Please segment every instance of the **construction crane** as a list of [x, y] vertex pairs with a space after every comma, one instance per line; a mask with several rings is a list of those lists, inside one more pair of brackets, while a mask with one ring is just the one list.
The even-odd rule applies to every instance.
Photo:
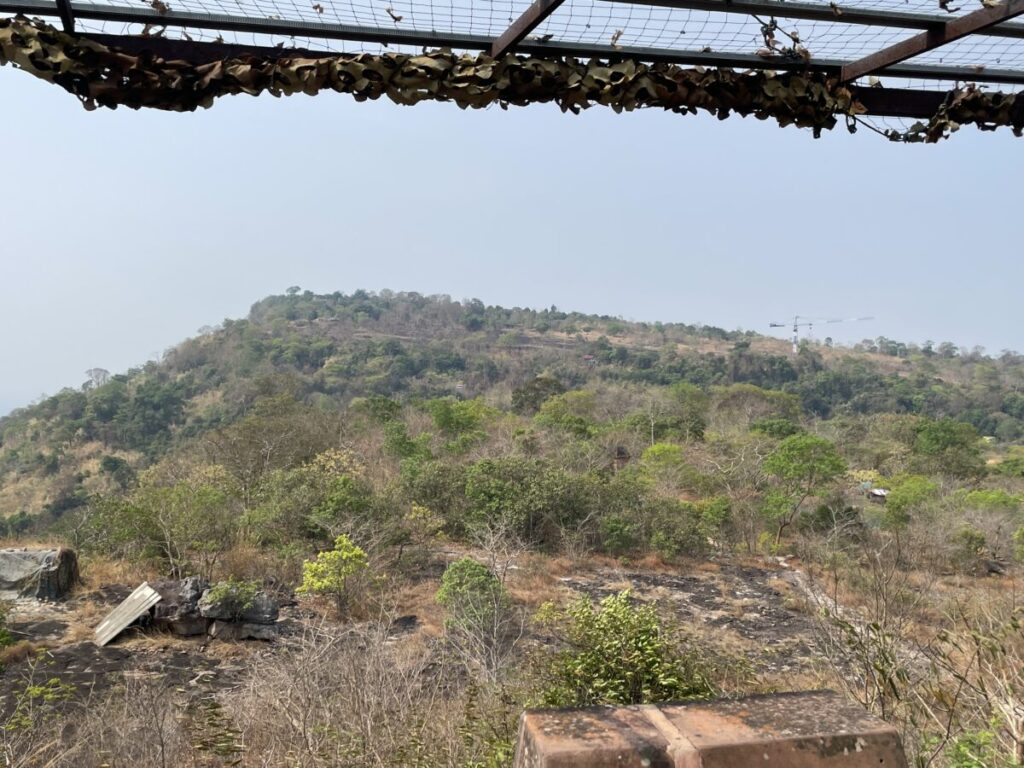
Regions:
[[770, 322], [769, 327], [775, 328], [788, 327], [792, 327], [793, 336], [792, 339], [792, 347], [794, 355], [798, 353], [799, 345], [799, 330], [802, 326], [807, 328], [807, 333], [810, 333], [815, 324], [831, 324], [848, 322], [872, 320], [874, 318], [870, 316], [849, 318], [812, 318], [795, 316], [792, 324], [788, 323], [782, 323]]

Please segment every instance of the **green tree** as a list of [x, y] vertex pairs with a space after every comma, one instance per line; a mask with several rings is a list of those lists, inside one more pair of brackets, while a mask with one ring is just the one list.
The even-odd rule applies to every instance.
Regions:
[[351, 451], [330, 448], [297, 467], [272, 471], [262, 478], [253, 498], [253, 506], [244, 516], [246, 534], [257, 544], [277, 546], [304, 539], [331, 541], [343, 531], [364, 541], [370, 540], [369, 530], [378, 522], [371, 513], [374, 501], [372, 491], [363, 476], [363, 466]]
[[754, 422], [750, 427], [751, 431], [760, 433], [779, 440], [804, 432], [803, 428], [789, 419], [777, 417], [768, 417]]
[[563, 430], [579, 437], [590, 437], [596, 425], [594, 415], [596, 400], [594, 392], [580, 390], [567, 392], [550, 398], [543, 403], [536, 417], [537, 423]]
[[764, 470], [775, 479], [776, 485], [769, 493], [765, 508], [768, 517], [775, 521], [777, 527], [775, 546], [779, 545], [783, 531], [795, 522], [807, 500], [824, 492], [829, 484], [845, 472], [847, 466], [833, 444], [829, 440], [809, 434], [796, 434], [784, 439], [777, 448], [764, 462]]
[[707, 478], [703, 477], [697, 468], [688, 462], [683, 447], [669, 443], [657, 443], [644, 450], [637, 468], [638, 475], [654, 492], [663, 495], [677, 495], [680, 490], [704, 490], [707, 485]]
[[989, 512], [1016, 513], [1021, 507], [1022, 500], [1020, 496], [1009, 493], [1001, 489], [979, 489], [962, 493], [962, 501], [969, 508]]
[[323, 595], [333, 599], [339, 615], [344, 615], [352, 597], [354, 583], [367, 571], [369, 566], [366, 552], [358, 546], [345, 534], [337, 536], [333, 549], [318, 554], [315, 560], [305, 562], [303, 566], [303, 575], [302, 582], [297, 592], [301, 594]]
[[912, 512], [934, 498], [938, 495], [938, 486], [928, 478], [918, 475], [904, 475], [893, 478], [889, 484], [889, 490], [882, 513], [883, 526], [890, 530], [899, 531], [906, 527], [910, 521]]
[[712, 687], [702, 673], [696, 655], [684, 653], [670, 630], [663, 625], [654, 606], [633, 605], [628, 591], [604, 598], [597, 606], [588, 598], [580, 598], [563, 612], [556, 611], [550, 604], [542, 610], [542, 619], [553, 624], [559, 632], [564, 647], [543, 664], [540, 702], [546, 707], [642, 704], [703, 698], [713, 695]]
[[480, 460], [466, 470], [465, 494], [468, 504], [466, 531], [478, 531], [491, 521], [502, 520], [509, 522], [514, 534], [523, 541], [543, 546], [552, 546], [560, 541], [562, 532], [608, 506], [607, 485], [601, 476], [594, 474], [573, 474], [547, 461], [510, 456]]
[[461, 400], [451, 397], [430, 400], [424, 403], [424, 408], [432, 417], [436, 428], [446, 435], [452, 437], [479, 431], [485, 420], [497, 414], [495, 410], [486, 405], [481, 399]]
[[980, 440], [976, 429], [970, 424], [950, 419], [943, 419], [934, 421], [925, 421], [918, 426], [913, 446], [915, 458], [914, 465], [920, 471], [927, 473], [945, 474], [960, 478], [979, 478], [985, 475], [985, 466], [981, 451]]
[[566, 387], [556, 378], [549, 376], [542, 375], [534, 378], [525, 384], [514, 389], [512, 393], [512, 410], [523, 415], [532, 415], [537, 413], [545, 401], [554, 396], [562, 394], [566, 391]]
[[686, 382], [678, 382], [669, 388], [668, 394], [670, 403], [669, 415], [673, 428], [683, 440], [702, 440], [707, 426], [707, 415], [710, 401], [708, 395], [700, 388], [693, 384]]
[[227, 472], [217, 465], [182, 465], [177, 462], [166, 462], [141, 473], [138, 488], [126, 497], [111, 495], [92, 499], [86, 509], [69, 524], [78, 546], [124, 557], [138, 557], [158, 559], [164, 562], [172, 576], [180, 577], [194, 571], [209, 579], [221, 557], [236, 541], [240, 517], [237, 487]]

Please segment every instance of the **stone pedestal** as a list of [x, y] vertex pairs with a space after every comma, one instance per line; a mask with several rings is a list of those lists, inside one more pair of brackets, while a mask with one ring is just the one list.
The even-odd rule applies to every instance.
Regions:
[[632, 707], [527, 711], [521, 722], [514, 768], [759, 768], [908, 768], [897, 730], [831, 691], [815, 692], [769, 695], [687, 704], [669, 704]]

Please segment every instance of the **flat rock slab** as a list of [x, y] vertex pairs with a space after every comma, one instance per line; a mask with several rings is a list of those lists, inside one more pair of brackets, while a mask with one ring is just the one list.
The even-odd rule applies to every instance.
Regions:
[[710, 702], [570, 710], [527, 711], [521, 721], [515, 768], [840, 768], [908, 768], [897, 730], [834, 693], [833, 691], [768, 695]]

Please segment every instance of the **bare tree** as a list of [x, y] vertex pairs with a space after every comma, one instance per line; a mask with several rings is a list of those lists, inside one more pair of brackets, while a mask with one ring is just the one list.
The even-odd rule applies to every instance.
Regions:
[[101, 368], [90, 368], [85, 373], [89, 378], [86, 384], [86, 389], [101, 387], [109, 381], [111, 376], [108, 370]]

